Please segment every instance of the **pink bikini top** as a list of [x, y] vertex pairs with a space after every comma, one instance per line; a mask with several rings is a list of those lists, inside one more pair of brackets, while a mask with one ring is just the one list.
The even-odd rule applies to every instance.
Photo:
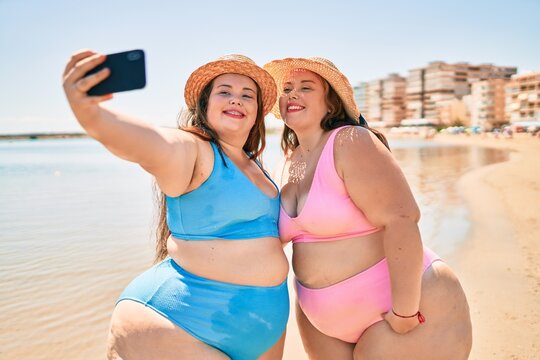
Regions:
[[334, 140], [340, 128], [332, 131], [321, 153], [314, 175], [311, 187], [301, 212], [295, 217], [290, 217], [280, 205], [279, 230], [282, 243], [291, 242], [295, 243], [329, 241], [333, 241], [370, 234], [381, 230], [368, 222], [363, 212], [354, 204], [347, 191], [343, 181], [336, 172], [334, 161]]

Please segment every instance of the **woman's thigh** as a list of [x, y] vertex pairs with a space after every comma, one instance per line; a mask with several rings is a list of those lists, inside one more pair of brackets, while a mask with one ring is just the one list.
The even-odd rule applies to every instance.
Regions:
[[257, 359], [259, 360], [281, 360], [283, 357], [284, 348], [286, 336], [286, 332], [284, 332], [280, 339], [267, 351], [262, 355]]
[[420, 309], [426, 319], [425, 323], [418, 326], [409, 333], [402, 335], [395, 333], [386, 322], [382, 321], [373, 325], [364, 332], [354, 350], [354, 358], [364, 360], [389, 359], [397, 360], [401, 359], [428, 360], [456, 360], [467, 359], [472, 345], [472, 331], [468, 304], [460, 284], [451, 270], [445, 263], [438, 261], [427, 269], [423, 276]]
[[296, 317], [299, 330], [304, 348], [310, 360], [351, 360], [353, 357], [354, 344], [348, 343], [332, 337], [327, 336], [314, 327], [296, 302]]
[[113, 313], [110, 326], [107, 351], [109, 359], [124, 359], [128, 360], [147, 359], [206, 359], [210, 360], [219, 359], [230, 359], [225, 354], [195, 338], [153, 310], [139, 303], [128, 300], [123, 300], [117, 304]]

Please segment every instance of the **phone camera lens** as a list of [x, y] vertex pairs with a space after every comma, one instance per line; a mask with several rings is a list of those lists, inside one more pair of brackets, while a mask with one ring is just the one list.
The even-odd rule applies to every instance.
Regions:
[[140, 59], [141, 57], [141, 56], [140, 52], [139, 52], [134, 51], [127, 54], [127, 59], [130, 61], [135, 61]]

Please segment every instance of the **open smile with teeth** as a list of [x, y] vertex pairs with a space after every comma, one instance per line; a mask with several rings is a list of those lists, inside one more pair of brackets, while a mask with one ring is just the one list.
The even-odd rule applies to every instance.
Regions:
[[295, 112], [300, 111], [306, 108], [300, 105], [294, 104], [295, 105], [291, 104], [287, 106], [287, 112]]
[[238, 111], [234, 110], [226, 110], [222, 112], [228, 116], [239, 119], [243, 118], [246, 115]]

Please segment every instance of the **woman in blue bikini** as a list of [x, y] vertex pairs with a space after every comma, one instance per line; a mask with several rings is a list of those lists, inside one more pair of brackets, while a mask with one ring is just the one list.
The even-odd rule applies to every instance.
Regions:
[[91, 51], [81, 51], [72, 56], [64, 72], [63, 86], [73, 113], [87, 133], [120, 158], [137, 163], [154, 177], [164, 196], [163, 226], [157, 247], [157, 264], [133, 280], [120, 296], [112, 316], [108, 345], [108, 358], [116, 359], [278, 359], [282, 356], [285, 330], [289, 312], [289, 301], [286, 280], [288, 264], [278, 237], [279, 196], [277, 188], [258, 162], [265, 145], [264, 115], [270, 111], [276, 99], [276, 86], [270, 75], [248, 58], [238, 55], [231, 55], [203, 65], [192, 73], [185, 86], [185, 97], [190, 119], [181, 129], [158, 128], [129, 116], [108, 109], [100, 104], [113, 96], [88, 96], [87, 91], [109, 75], [108, 68], [86, 77], [87, 72], [104, 61], [105, 56]]

